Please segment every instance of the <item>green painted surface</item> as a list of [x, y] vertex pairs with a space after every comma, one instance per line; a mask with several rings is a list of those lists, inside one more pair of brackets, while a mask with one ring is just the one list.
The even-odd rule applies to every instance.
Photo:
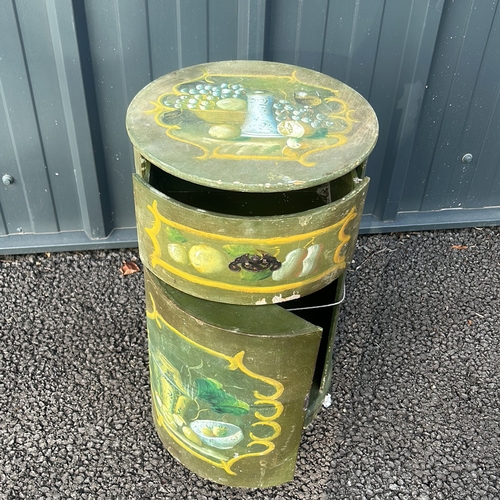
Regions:
[[354, 250], [360, 219], [369, 179], [357, 180], [351, 193], [336, 202], [297, 214], [271, 217], [239, 217], [223, 215], [189, 207], [157, 191], [135, 174], [134, 181], [136, 211], [141, 258], [147, 267], [167, 283], [186, 292], [205, 299], [230, 303], [263, 305], [292, 300], [320, 289], [341, 275], [350, 261]]
[[153, 416], [159, 436], [169, 451], [191, 470], [202, 476], [225, 485], [247, 487], [266, 487], [292, 480], [321, 333], [320, 329], [277, 306], [247, 307], [213, 303], [189, 296], [164, 284], [146, 270], [146, 289]]
[[372, 108], [363, 97], [346, 85], [321, 73], [285, 64], [257, 61], [227, 61], [200, 65], [182, 69], [159, 78], [140, 91], [129, 106], [127, 117], [127, 129], [132, 143], [151, 163], [178, 177], [197, 184], [226, 190], [251, 192], [288, 191], [317, 185], [342, 176], [363, 162], [374, 147], [378, 134], [378, 123]]
[[332, 350], [339, 305], [292, 313], [284, 309], [297, 303], [315, 307], [340, 300], [345, 270], [352, 258], [369, 182], [365, 175], [366, 160], [378, 137], [378, 122], [370, 105], [351, 88], [325, 75], [294, 66], [257, 61], [227, 61], [185, 68], [152, 82], [135, 97], [127, 112], [127, 129], [134, 148], [136, 171], [133, 182], [140, 255], [145, 267], [153, 417], [160, 438], [172, 455], [197, 474], [225, 485], [263, 488], [292, 480], [302, 428], [314, 419], [329, 388], [332, 370]]

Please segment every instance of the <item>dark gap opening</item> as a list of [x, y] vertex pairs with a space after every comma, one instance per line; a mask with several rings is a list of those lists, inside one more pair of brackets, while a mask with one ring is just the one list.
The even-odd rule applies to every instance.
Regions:
[[[311, 388], [310, 401], [314, 402], [317, 398], [327, 363], [328, 363], [329, 348], [332, 338], [333, 333], [332, 328], [333, 315], [335, 306], [327, 305], [341, 300], [339, 297], [339, 283], [342, 281], [338, 279], [333, 282], [322, 289], [314, 293], [287, 303], [279, 304], [284, 308], [292, 312], [303, 319], [323, 329]], [[312, 309], [301, 309], [301, 308], [315, 307]]]
[[331, 182], [305, 189], [281, 192], [259, 193], [222, 190], [210, 187], [202, 186], [176, 177], [151, 164], [149, 174], [149, 184], [154, 188], [173, 199], [191, 207], [228, 215], [247, 216], [271, 216], [293, 214], [327, 205], [347, 195], [353, 189], [353, 178], [351, 173]]

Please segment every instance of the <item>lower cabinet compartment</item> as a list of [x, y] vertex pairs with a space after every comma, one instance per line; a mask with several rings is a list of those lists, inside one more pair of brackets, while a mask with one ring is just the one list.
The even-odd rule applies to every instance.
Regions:
[[266, 487], [281, 484], [293, 479], [296, 458], [307, 411], [319, 347], [322, 336], [321, 328], [278, 306], [243, 306], [215, 303], [190, 296], [162, 282], [146, 269], [145, 273], [152, 404], [155, 424], [159, 436], [169, 452], [193, 472], [218, 483], [237, 487]]

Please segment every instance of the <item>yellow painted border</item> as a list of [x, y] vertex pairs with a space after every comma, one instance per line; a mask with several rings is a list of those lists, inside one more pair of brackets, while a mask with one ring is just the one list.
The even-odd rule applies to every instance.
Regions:
[[[210, 73], [204, 70], [200, 76], [176, 84], [171, 91], [160, 95], [155, 102], [151, 102], [153, 108], [144, 112], [148, 114], [154, 114], [154, 121], [161, 127], [166, 129], [166, 135], [171, 139], [188, 144], [202, 150], [203, 154], [195, 157], [200, 160], [205, 160], [209, 158], [238, 160], [245, 159], [255, 160], [294, 161], [305, 167], [316, 167], [316, 162], [307, 161], [310, 155], [323, 151], [340, 147], [347, 143], [349, 134], [353, 128], [353, 124], [357, 122], [351, 115], [357, 110], [350, 109], [345, 101], [337, 97], [339, 92], [334, 89], [302, 81], [297, 77], [296, 70], [290, 75], [227, 74], [221, 73]], [[165, 112], [173, 109], [164, 105], [162, 101], [166, 95], [180, 95], [179, 87], [201, 79], [210, 82], [212, 77], [221, 77], [265, 79], [285, 79], [292, 83], [301, 83], [310, 87], [326, 90], [333, 95], [324, 100], [328, 102], [336, 102], [342, 105], [341, 112], [328, 114], [329, 118], [343, 120], [347, 126], [344, 131], [326, 135], [331, 139], [337, 139], [337, 142], [318, 147], [313, 147], [302, 153], [291, 151], [286, 146], [281, 155], [269, 156], [224, 153], [220, 153], [218, 148], [210, 150], [201, 144], [178, 136], [174, 131], [182, 129], [177, 125], [169, 125], [162, 122], [159, 117]]]
[[[276, 448], [272, 441], [281, 435], [281, 426], [276, 420], [280, 417], [284, 409], [283, 404], [277, 399], [284, 393], [284, 387], [282, 383], [272, 378], [257, 374], [246, 367], [243, 360], [245, 352], [241, 351], [233, 356], [229, 356], [209, 348], [196, 342], [182, 333], [166, 321], [157, 310], [154, 299], [150, 293], [150, 300], [153, 311], [146, 311], [147, 318], [155, 322], [160, 330], [165, 327], [178, 336], [184, 341], [211, 355], [227, 361], [229, 370], [238, 370], [250, 377], [269, 385], [275, 391], [270, 395], [264, 395], [256, 391], [252, 392], [255, 398], [254, 405], [271, 405], [275, 411], [272, 416], [265, 416], [255, 410], [254, 415], [257, 421], [253, 423], [252, 427], [262, 426], [272, 428], [273, 434], [264, 438], [251, 433], [249, 435], [252, 441], [246, 446], [250, 447], [260, 445], [266, 447], [262, 451], [246, 453], [235, 457], [227, 461], [221, 459], [220, 462], [214, 461], [191, 448], [176, 436], [174, 432], [165, 425], [160, 425], [176, 443], [182, 448], [199, 459], [223, 470], [230, 475], [236, 475], [232, 468], [235, 463], [246, 458], [262, 456], [269, 454]], [[160, 415], [155, 398], [152, 396], [152, 403], [156, 416]]]
[[[347, 226], [357, 215], [356, 206], [352, 207], [345, 217], [333, 225], [306, 233], [283, 237], [263, 238], [255, 238], [233, 237], [211, 233], [193, 228], [177, 222], [171, 221], [159, 213], [157, 199], [147, 207], [155, 219], [152, 227], [143, 229], [151, 239], [153, 246], [153, 251], [148, 259], [153, 267], [159, 266], [169, 272], [194, 284], [231, 291], [245, 293], [261, 293], [274, 294], [296, 289], [315, 282], [331, 274], [340, 268], [345, 266], [345, 257], [342, 253], [343, 248], [352, 237], [345, 232]], [[332, 265], [321, 273], [293, 283], [268, 286], [254, 286], [234, 284], [201, 277], [179, 269], [162, 259], [162, 249], [157, 237], [161, 230], [163, 224], [203, 238], [231, 242], [255, 244], [257, 246], [273, 246], [291, 243], [303, 240], [312, 240], [317, 237], [340, 228], [338, 236], [339, 244], [335, 250]]]

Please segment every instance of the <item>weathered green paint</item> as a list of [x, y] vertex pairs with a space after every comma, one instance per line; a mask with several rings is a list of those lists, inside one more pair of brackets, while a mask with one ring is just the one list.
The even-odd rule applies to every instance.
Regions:
[[321, 333], [320, 329], [277, 306], [260, 307], [217, 304], [190, 296], [163, 283], [147, 270], [145, 271], [153, 416], [159, 436], [169, 451], [187, 467], [201, 476], [226, 485], [245, 487], [268, 487], [292, 480]]
[[140, 255], [145, 267], [153, 416], [158, 434], [172, 455], [197, 474], [223, 484], [234, 486], [265, 487], [291, 481], [302, 429], [314, 419], [331, 384], [333, 342], [339, 309], [337, 305], [293, 313], [286, 310], [298, 302], [316, 306], [340, 301], [346, 268], [352, 258], [369, 181], [365, 176], [366, 161], [377, 140], [378, 124], [372, 108], [358, 93], [328, 76], [293, 66], [259, 61], [227, 61], [186, 68], [160, 78], [143, 89], [132, 101], [126, 119], [135, 157], [134, 192]]
[[176, 176], [196, 184], [227, 190], [252, 192], [289, 191], [321, 184], [342, 176], [362, 163], [373, 149], [378, 135], [378, 123], [372, 108], [363, 97], [346, 85], [321, 73], [285, 64], [257, 61], [225, 61], [194, 66], [171, 73], [154, 81], [139, 92], [130, 105], [127, 115], [127, 129], [132, 143], [151, 163]]
[[[149, 186], [139, 176], [134, 175], [135, 198], [141, 259], [158, 277], [175, 287], [199, 297], [220, 302], [261, 305], [281, 302], [309, 294], [325, 286], [342, 274], [353, 253], [368, 182], [365, 177], [348, 195], [337, 202], [297, 214], [271, 217], [232, 217], [195, 209], [180, 203]], [[274, 270], [272, 266], [256, 271], [248, 270], [236, 260], [246, 255], [256, 259], [271, 256], [280, 267]]]

